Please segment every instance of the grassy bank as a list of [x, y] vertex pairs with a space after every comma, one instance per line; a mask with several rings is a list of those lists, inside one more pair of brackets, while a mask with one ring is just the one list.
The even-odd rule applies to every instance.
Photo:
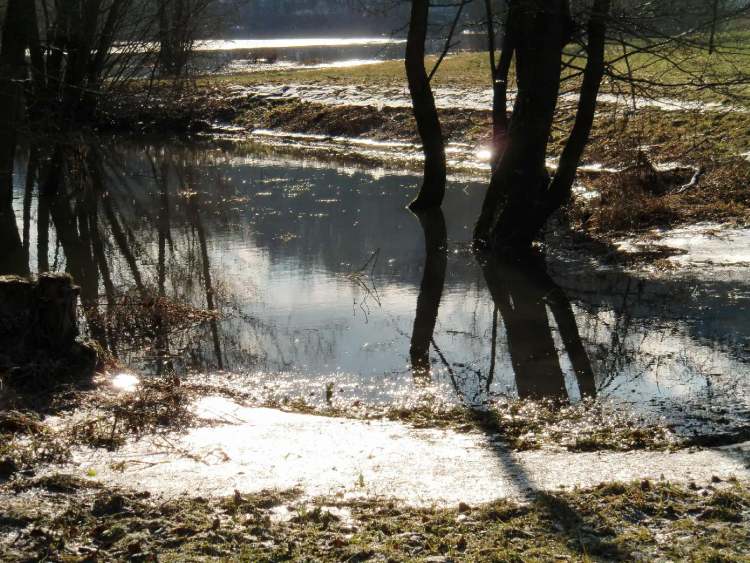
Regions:
[[[712, 55], [697, 49], [675, 48], [658, 54], [632, 53], [625, 59], [620, 45], [609, 45], [606, 57], [611, 61], [611, 76], [625, 77], [631, 74], [638, 83], [633, 92], [617, 79], [606, 77], [602, 87], [605, 93], [645, 94], [675, 98], [675, 89], [679, 89], [679, 97], [696, 101], [735, 102], [749, 93], [747, 86], [737, 85], [725, 88], [715, 88], [710, 85], [731, 81], [735, 84], [738, 73], [743, 74], [750, 69], [750, 57], [743, 52], [750, 37], [746, 32], [725, 37], [725, 43]], [[403, 60], [390, 60], [378, 64], [350, 67], [274, 70], [224, 76], [218, 80], [244, 85], [283, 83], [306, 83], [389, 87], [406, 85], [406, 79]], [[446, 57], [432, 80], [433, 87], [491, 88], [491, 72], [488, 54], [481, 52], [463, 52]], [[563, 73], [565, 89], [575, 87], [580, 81], [579, 73], [570, 67]], [[572, 51], [565, 56], [571, 66], [582, 68], [586, 61]], [[427, 57], [426, 66], [431, 69], [436, 62], [436, 57]], [[509, 88], [514, 88], [512, 71]], [[694, 82], [695, 87], [684, 87]]]
[[46, 477], [27, 479], [0, 487], [0, 556], [5, 561], [29, 560], [232, 561], [421, 561], [434, 563], [452, 561], [580, 561], [687, 560], [699, 562], [747, 561], [750, 539], [747, 533], [750, 511], [750, 492], [745, 484], [716, 482], [702, 486], [681, 487], [648, 481], [628, 484], [607, 484], [587, 490], [535, 494], [525, 503], [502, 501], [474, 507], [463, 504], [449, 508], [412, 508], [384, 500], [353, 501], [331, 498], [301, 501], [296, 490], [235, 495], [225, 499], [182, 498], [164, 499], [127, 491], [107, 490], [92, 482], [60, 475]]

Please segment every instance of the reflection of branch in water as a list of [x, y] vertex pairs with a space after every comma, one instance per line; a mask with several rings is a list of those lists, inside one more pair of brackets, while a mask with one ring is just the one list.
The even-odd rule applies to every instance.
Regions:
[[357, 304], [365, 316], [366, 322], [369, 314], [369, 307], [367, 302], [370, 297], [374, 300], [378, 307], [382, 306], [381, 299], [375, 282], [374, 271], [379, 257], [380, 249], [376, 249], [362, 266], [358, 270], [347, 273], [345, 277], [356, 284], [355, 285], [364, 291], [365, 297], [358, 305], [355, 297], [353, 304], [355, 315]]
[[30, 258], [30, 228], [32, 200], [34, 187], [38, 170], [38, 148], [32, 147], [29, 154], [23, 202], [23, 248], [25, 261], [28, 265]]
[[141, 295], [145, 294], [144, 287], [137, 262], [123, 230], [112, 206], [112, 201], [110, 197], [105, 197], [103, 200], [103, 209], [111, 230], [114, 239], [119, 249], [130, 269], [136, 286]]
[[[203, 267], [203, 275], [207, 305], [208, 309], [212, 311], [216, 310], [214, 299], [214, 291], [212, 281], [206, 237], [206, 233], [204, 228], [198, 207], [198, 196], [196, 195], [188, 199], [191, 210], [191, 215], [193, 223], [198, 235]], [[224, 370], [224, 365], [218, 331], [218, 325], [216, 319], [211, 319], [210, 324], [218, 370]]]
[[495, 304], [493, 311], [492, 329], [491, 338], [490, 364], [486, 383], [486, 389], [489, 393], [493, 380], [496, 367], [497, 342], [499, 309]]

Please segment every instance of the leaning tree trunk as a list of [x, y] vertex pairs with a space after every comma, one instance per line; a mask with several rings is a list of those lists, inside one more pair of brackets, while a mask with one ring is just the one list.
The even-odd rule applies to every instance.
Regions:
[[443, 137], [433, 93], [430, 84], [430, 80], [424, 65], [425, 49], [429, 16], [429, 0], [412, 0], [412, 9], [406, 49], [405, 65], [416, 123], [422, 143], [425, 160], [423, 184], [417, 197], [409, 206], [414, 212], [438, 207], [442, 204], [446, 185], [446, 161]]
[[507, 27], [514, 35], [518, 92], [507, 137], [507, 147], [493, 175], [475, 231], [475, 239], [480, 246], [490, 246], [499, 251], [526, 251], [551, 215], [567, 201], [583, 151], [589, 137], [595, 113], [598, 93], [604, 71], [604, 49], [606, 22], [612, 0], [594, 0], [588, 27], [588, 56], [575, 123], [561, 158], [554, 180], [550, 181], [546, 166], [546, 152], [560, 88], [563, 46], [569, 41], [572, 25], [567, 0], [520, 0]]

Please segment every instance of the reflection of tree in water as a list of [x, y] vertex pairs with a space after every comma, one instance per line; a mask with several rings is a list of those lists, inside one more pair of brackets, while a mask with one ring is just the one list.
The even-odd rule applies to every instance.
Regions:
[[544, 270], [530, 262], [503, 262], [490, 258], [482, 265], [486, 281], [494, 302], [503, 320], [511, 361], [514, 369], [518, 393], [521, 398], [551, 398], [561, 400], [567, 399], [567, 393], [559, 356], [552, 333], [552, 324], [547, 311], [551, 312], [577, 380], [580, 396], [592, 396], [596, 394], [593, 371], [586, 351], [583, 346], [571, 305], [564, 292], [554, 282]]
[[425, 256], [423, 276], [421, 281], [410, 347], [410, 356], [415, 379], [423, 380], [430, 377], [430, 365], [429, 350], [433, 341], [433, 337], [445, 281], [447, 262], [447, 234], [445, 220], [441, 210], [437, 209], [418, 214], [418, 218], [424, 232], [425, 244]]
[[[558, 287], [545, 271], [531, 262], [503, 262], [493, 258], [482, 262], [482, 270], [494, 304], [492, 319], [489, 368], [485, 374], [466, 365], [457, 366], [484, 380], [481, 392], [489, 392], [496, 369], [497, 340], [499, 336], [499, 320], [502, 320], [519, 398], [568, 400], [565, 379], [553, 335], [549, 309], [578, 382], [580, 396], [594, 396], [596, 392], [592, 367], [581, 339], [571, 305], [562, 289]], [[477, 404], [479, 397], [465, 397], [469, 389], [459, 381], [460, 377], [434, 341], [435, 326], [445, 281], [447, 262], [445, 221], [440, 211], [418, 216], [425, 237], [425, 260], [410, 347], [412, 369], [415, 379], [422, 380], [430, 376], [431, 370], [429, 352], [432, 347], [448, 373], [457, 393], [470, 403]]]
[[[412, 329], [410, 355], [418, 380], [451, 378], [466, 404], [480, 404], [512, 368], [519, 394], [565, 396], [561, 373], [572, 363], [583, 394], [612, 393], [628, 379], [651, 375], [654, 352], [639, 344], [644, 333], [653, 336], [654, 317], [684, 318], [686, 314], [674, 285], [649, 280], [645, 292], [637, 278], [612, 273], [615, 284], [593, 275], [571, 277], [565, 292], [576, 300], [577, 327], [566, 296], [540, 271], [516, 264], [477, 265], [470, 256], [445, 252], [446, 224], [438, 217], [422, 217], [423, 240], [419, 240], [419, 222], [395, 209], [389, 188], [403, 189], [399, 182], [360, 185], [360, 179], [292, 168], [286, 181], [277, 168], [254, 162], [253, 167], [228, 166], [223, 153], [175, 146], [136, 148], [102, 142], [96, 145], [37, 146], [25, 161], [26, 177], [16, 183], [17, 207], [13, 223], [23, 260], [10, 271], [64, 269], [73, 272], [82, 288], [90, 332], [128, 364], [157, 372], [216, 369], [219, 365], [272, 372], [290, 371], [299, 365], [317, 378], [317, 370], [334, 370], [352, 349], [349, 320], [317, 314], [309, 327], [292, 311], [255, 314], [265, 307], [260, 291], [280, 291], [275, 284], [255, 286], [255, 274], [221, 267], [248, 249], [261, 268], [294, 267], [295, 282], [312, 274], [339, 275], [364, 262], [363, 248], [381, 248], [382, 258], [371, 275], [383, 289], [386, 316], [392, 295], [417, 285], [421, 290], [413, 326], [396, 326], [396, 332]], [[168, 302], [200, 309], [219, 308], [227, 315], [221, 322], [189, 322], [165, 307]], [[123, 312], [135, 303], [143, 310], [140, 341], [121, 329]], [[451, 204], [450, 237], [458, 237], [469, 207]], [[458, 309], [460, 324], [436, 329], [438, 307], [444, 324], [447, 315]], [[375, 359], [391, 374], [404, 366], [393, 362], [383, 354]], [[374, 371], [363, 353], [352, 370]], [[552, 354], [561, 339], [570, 361]], [[427, 249], [424, 271], [414, 255]], [[684, 307], [704, 305], [687, 296]], [[655, 287], [664, 312], [655, 308]], [[586, 342], [587, 356], [581, 347], [578, 329]], [[589, 376], [591, 358], [598, 384]], [[673, 325], [664, 322], [658, 329], [666, 333]], [[524, 343], [526, 334], [534, 345], [525, 351]], [[488, 304], [486, 284], [490, 285], [493, 301]], [[671, 358], [668, 369], [674, 369], [678, 359]], [[295, 191], [303, 181], [312, 187]], [[460, 349], [462, 338], [471, 352]], [[384, 346], [401, 346], [390, 339]], [[444, 290], [452, 299], [441, 300]]]
[[[81, 143], [32, 148], [26, 163], [26, 180], [23, 199], [23, 240], [19, 236], [11, 199], [4, 199], [5, 208], [0, 209], [1, 227], [10, 229], [4, 240], [16, 240], [12, 254], [6, 245], [0, 264], [6, 272], [24, 274], [29, 272], [33, 190], [36, 186], [36, 271], [63, 268], [71, 274], [81, 289], [81, 303], [89, 334], [116, 356], [140, 355], [157, 373], [173, 369], [172, 361], [202, 342], [201, 330], [204, 325], [210, 330], [212, 347], [209, 366], [222, 368], [223, 360], [220, 337], [215, 312], [218, 306], [203, 216], [207, 209], [192, 190], [192, 178], [183, 174], [179, 163], [164, 155], [150, 159], [151, 169], [135, 170], [124, 168], [120, 157], [108, 147]], [[177, 193], [183, 203], [179, 229], [174, 228], [170, 207], [171, 193]], [[140, 188], [145, 184], [151, 189], [134, 191], [127, 177], [134, 178]], [[173, 232], [183, 233], [179, 240], [174, 240]], [[65, 262], [57, 259], [60, 249]]]

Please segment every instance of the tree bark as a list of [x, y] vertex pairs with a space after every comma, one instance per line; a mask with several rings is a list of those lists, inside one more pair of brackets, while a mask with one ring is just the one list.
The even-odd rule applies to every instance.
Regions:
[[534, 216], [535, 211], [543, 201], [549, 184], [549, 177], [546, 167], [546, 152], [560, 88], [563, 46], [569, 41], [572, 25], [566, 0], [519, 0], [517, 9], [510, 14], [509, 27], [515, 37], [516, 72], [518, 91], [508, 133], [507, 146], [494, 172], [475, 231], [475, 238], [480, 245], [492, 244], [510, 248], [528, 248], [537, 232], [529, 232], [528, 223]]
[[417, 197], [409, 206], [414, 212], [440, 207], [444, 197], [446, 182], [446, 161], [443, 135], [429, 78], [424, 64], [425, 50], [429, 17], [429, 0], [412, 0], [412, 8], [406, 49], [405, 66], [416, 124], [422, 143], [425, 158], [423, 184]]
[[28, 274], [28, 261], [24, 259], [23, 244], [19, 233], [13, 208], [13, 178], [18, 131], [23, 115], [23, 83], [26, 77], [25, 51], [27, 46], [27, 39], [24, 19], [28, 6], [28, 0], [10, 0], [7, 5], [0, 48], [0, 273]]
[[563, 46], [569, 41], [572, 25], [567, 0], [557, 0], [545, 3], [540, 0], [518, 0], [517, 10], [511, 12], [508, 28], [515, 36], [516, 73], [518, 85], [518, 95], [509, 126], [506, 149], [494, 172], [475, 232], [475, 238], [479, 246], [490, 246], [500, 252], [527, 251], [551, 215], [569, 199], [578, 166], [592, 129], [600, 85], [604, 74], [605, 33], [612, 0], [594, 0], [588, 23], [587, 61], [574, 125], [564, 149], [554, 178], [550, 180], [545, 163], [547, 144], [551, 131], [560, 85]]
[[84, 0], [81, 9], [81, 16], [77, 25], [73, 25], [72, 39], [68, 52], [68, 58], [65, 85], [65, 107], [67, 117], [74, 118], [82, 117], [87, 118], [91, 116], [93, 112], [88, 112], [82, 102], [85, 98], [85, 93], [88, 89], [87, 78], [97, 31], [99, 17], [101, 10], [102, 0]]
[[492, 0], [485, 0], [488, 40], [488, 48], [490, 55], [490, 63], [492, 75], [493, 93], [492, 120], [493, 125], [492, 146], [492, 165], [494, 169], [497, 165], [504, 151], [508, 128], [507, 105], [507, 90], [509, 74], [514, 52], [512, 29], [509, 24], [515, 2], [509, 2], [505, 22], [499, 62], [496, 65], [495, 45], [494, 11], [492, 5]]
[[579, 164], [591, 132], [596, 112], [598, 96], [605, 69], [605, 56], [606, 22], [611, 6], [611, 0], [594, 0], [588, 28], [587, 62], [584, 73], [574, 125], [561, 156], [558, 167], [549, 189], [544, 205], [538, 211], [533, 221], [529, 223], [529, 229], [536, 233], [541, 229], [552, 214], [569, 200]]

